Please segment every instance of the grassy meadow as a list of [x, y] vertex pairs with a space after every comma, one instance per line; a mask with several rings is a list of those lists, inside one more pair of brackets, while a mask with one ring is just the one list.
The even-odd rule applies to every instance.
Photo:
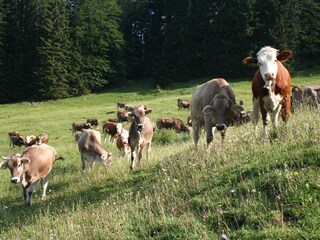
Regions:
[[[185, 122], [190, 112], [186, 110], [178, 111], [177, 98], [190, 100], [194, 87], [210, 79], [205, 78], [183, 83], [175, 83], [164, 89], [152, 85], [144, 80], [135, 84], [129, 81], [127, 85], [114, 88], [108, 92], [55, 101], [29, 103], [25, 102], [1, 105], [0, 110], [0, 156], [8, 156], [14, 152], [22, 152], [24, 148], [9, 148], [8, 131], [18, 130], [23, 136], [45, 132], [49, 134], [49, 142], [65, 160], [56, 162], [50, 176], [46, 201], [40, 201], [40, 185], [38, 185], [30, 208], [24, 207], [21, 185], [10, 183], [10, 171], [0, 169], [0, 240], [9, 239], [143, 239], [320, 239], [320, 109], [310, 112], [307, 108], [295, 113], [285, 126], [281, 120], [278, 130], [271, 130], [271, 140], [267, 142], [255, 137], [251, 123], [228, 129], [226, 140], [222, 146], [220, 135], [216, 134], [210, 154], [206, 151], [203, 133], [199, 143], [199, 149], [195, 151], [191, 135], [179, 134], [169, 130], [155, 132], [149, 160], [142, 158], [142, 167], [129, 171], [129, 161], [120, 159], [115, 145], [104, 144], [105, 150], [113, 152], [113, 165], [107, 169], [97, 163], [92, 170], [82, 173], [79, 152], [70, 129], [72, 122], [85, 122], [87, 117], [95, 117], [101, 122], [116, 116], [116, 102], [123, 101], [134, 105], [145, 104], [154, 111], [149, 116], [154, 123], [159, 117], [179, 117]], [[246, 110], [252, 109], [250, 79], [232, 79], [230, 83], [236, 95], [237, 101], [244, 100]], [[292, 84], [320, 85], [320, 74], [306, 71], [300, 73], [292, 79]], [[260, 119], [258, 133], [262, 136], [262, 124]], [[124, 127], [128, 130], [129, 124], [125, 123]]]

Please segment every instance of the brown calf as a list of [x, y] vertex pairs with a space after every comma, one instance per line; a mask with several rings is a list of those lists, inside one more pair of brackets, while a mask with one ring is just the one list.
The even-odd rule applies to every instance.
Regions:
[[181, 119], [177, 118], [160, 118], [162, 119], [157, 119], [156, 124], [156, 125], [159, 130], [164, 128], [169, 129], [173, 129], [178, 133], [182, 132], [189, 133], [190, 133], [190, 131], [187, 125], [183, 123], [183, 122]]

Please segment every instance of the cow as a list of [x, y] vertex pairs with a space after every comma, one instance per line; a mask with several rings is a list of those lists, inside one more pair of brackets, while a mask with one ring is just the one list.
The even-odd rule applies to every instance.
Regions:
[[303, 85], [299, 86], [292, 85], [292, 91], [291, 89], [292, 97], [292, 112], [293, 112], [301, 107], [303, 103], [305, 103], [309, 106], [310, 110], [313, 110], [318, 108], [318, 104], [320, 100], [320, 86], [307, 86]]
[[130, 159], [130, 155], [131, 151], [129, 144], [129, 131], [125, 129], [122, 128], [120, 132], [115, 135], [116, 139], [116, 144], [119, 151], [119, 155], [120, 159], [124, 159], [122, 158], [125, 157], [129, 160]]
[[117, 102], [117, 108], [123, 108], [126, 106], [124, 105], [128, 105], [124, 102]]
[[0, 163], [0, 168], [3, 169], [9, 168], [11, 175], [11, 183], [17, 183], [21, 182], [22, 185], [25, 204], [26, 206], [30, 206], [32, 202], [32, 195], [39, 180], [40, 180], [41, 184], [42, 193], [41, 200], [44, 200], [46, 196], [46, 191], [48, 184], [48, 176], [56, 160], [64, 158], [62, 157], [57, 157], [57, 153], [53, 147], [46, 144], [42, 144], [29, 147], [24, 150], [22, 154], [18, 154], [16, 153], [7, 158], [4, 158], [8, 161]]
[[28, 135], [30, 136], [26, 136], [25, 141], [25, 143], [24, 141], [26, 147], [27, 147], [38, 144], [39, 142], [39, 138], [37, 136], [33, 135]]
[[177, 99], [178, 105], [178, 109], [181, 110], [182, 108], [189, 109], [190, 107], [190, 103], [186, 100], [181, 99]]
[[99, 124], [98, 120], [95, 118], [87, 118], [87, 123], [90, 123], [91, 126], [93, 126], [97, 127]]
[[104, 138], [104, 143], [106, 143], [106, 138], [108, 133], [109, 137], [108, 143], [113, 143], [114, 139], [116, 134], [121, 131], [122, 125], [122, 123], [110, 122], [105, 122], [102, 127]]
[[130, 119], [128, 114], [127, 112], [119, 111], [117, 113], [117, 121], [120, 122], [125, 122], [130, 120], [128, 119]]
[[190, 130], [186, 124], [184, 124], [182, 120], [178, 118], [160, 118], [156, 120], [156, 125], [159, 130], [164, 128], [167, 129], [172, 129], [176, 131], [178, 133], [184, 132], [186, 133], [190, 133]]
[[124, 107], [124, 108], [127, 112], [131, 112], [134, 111], [135, 107], [131, 105], [126, 104]]
[[252, 122], [253, 116], [253, 111], [251, 110], [247, 111], [236, 112], [233, 116], [233, 117], [231, 125], [236, 126], [237, 126], [250, 122]]
[[253, 121], [255, 128], [255, 133], [257, 133], [257, 127], [259, 116], [259, 109], [261, 113], [264, 129], [264, 138], [268, 139], [269, 135], [268, 123], [271, 115], [271, 119], [274, 127], [276, 128], [278, 124], [278, 118], [281, 110], [282, 121], [287, 122], [290, 116], [291, 104], [291, 99], [290, 95], [291, 89], [291, 78], [289, 73], [282, 63], [288, 60], [292, 56], [292, 52], [288, 50], [284, 50], [280, 52], [272, 47], [267, 46], [260, 49], [260, 50], [257, 54], [257, 58], [250, 56], [243, 59], [242, 63], [250, 67], [258, 67], [259, 69], [255, 72], [252, 83], [253, 103]]
[[151, 143], [153, 136], [153, 125], [150, 119], [146, 115], [153, 111], [150, 109], [145, 109], [142, 105], [129, 114], [132, 118], [132, 122], [130, 126], [129, 133], [129, 143], [131, 151], [131, 160], [130, 169], [133, 169], [134, 160], [138, 157], [138, 166], [140, 166], [142, 155], [145, 148], [146, 150], [146, 156], [148, 160], [149, 151], [151, 150]]
[[221, 78], [217, 78], [208, 81], [195, 89], [192, 95], [191, 104], [191, 116], [193, 132], [193, 137], [196, 149], [199, 138], [199, 135], [202, 128], [204, 125], [206, 136], [207, 150], [210, 150], [210, 145], [213, 139], [212, 127], [219, 131], [223, 140], [224, 140], [227, 128], [229, 126], [233, 116], [234, 112], [239, 112], [244, 110], [243, 107], [237, 104], [236, 103], [234, 92], [226, 80]]
[[106, 167], [110, 166], [112, 161], [112, 153], [109, 153], [102, 147], [101, 142], [101, 135], [99, 131], [88, 129], [90, 130], [83, 130], [83, 133], [79, 136], [78, 143], [78, 149], [81, 155], [82, 171], [86, 170], [85, 169], [86, 162], [90, 163], [89, 164], [89, 168], [92, 169], [94, 162], [100, 162]]
[[41, 133], [38, 135], [39, 141], [39, 143], [42, 144], [44, 144], [42, 143], [48, 144], [49, 138], [48, 134], [46, 133]]
[[82, 131], [84, 129], [89, 129], [91, 128], [91, 124], [89, 123], [72, 123], [72, 127], [71, 131], [72, 129], [72, 134], [76, 133], [76, 131]]
[[17, 146], [20, 147], [24, 145], [25, 145], [25, 141], [23, 137], [22, 137], [18, 131], [10, 131], [8, 134], [9, 139], [10, 143], [9, 141], [9, 147], [15, 148], [13, 147]]

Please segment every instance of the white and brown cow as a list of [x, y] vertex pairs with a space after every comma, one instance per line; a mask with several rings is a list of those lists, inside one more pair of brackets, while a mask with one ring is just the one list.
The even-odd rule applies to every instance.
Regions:
[[115, 137], [116, 137], [116, 144], [119, 151], [119, 155], [120, 159], [123, 159], [125, 156], [129, 161], [130, 159], [130, 155], [131, 151], [129, 143], [129, 131], [125, 129], [122, 128], [119, 134], [118, 132]]
[[122, 123], [112, 122], [108, 121], [103, 124], [102, 128], [104, 136], [104, 143], [106, 143], [107, 134], [108, 136], [109, 134], [109, 138], [108, 143], [113, 143], [115, 136], [118, 132], [119, 134], [122, 128]]
[[43, 144], [38, 146], [33, 146], [26, 148], [22, 154], [14, 154], [5, 159], [8, 161], [0, 163], [0, 168], [4, 169], [9, 168], [11, 175], [11, 183], [17, 183], [21, 182], [23, 189], [23, 193], [26, 206], [31, 206], [31, 198], [37, 184], [40, 179], [41, 183], [42, 194], [41, 199], [44, 200], [46, 196], [46, 191], [48, 184], [48, 176], [56, 159], [64, 159], [61, 157], [57, 158], [57, 154], [54, 148], [46, 144]]
[[82, 170], [85, 170], [85, 166], [87, 161], [89, 164], [90, 170], [95, 162], [100, 162], [106, 167], [110, 166], [112, 161], [112, 153], [109, 153], [102, 147], [101, 142], [101, 135], [99, 131], [88, 129], [90, 130], [83, 130], [82, 134], [79, 136], [78, 143], [78, 149], [80, 153], [81, 156]]
[[196, 147], [199, 139], [200, 132], [203, 126], [205, 127], [206, 135], [206, 139], [208, 150], [210, 149], [210, 144], [213, 139], [212, 126], [221, 133], [222, 141], [225, 137], [226, 131], [232, 119], [234, 112], [239, 112], [244, 110], [242, 106], [236, 104], [235, 96], [233, 91], [226, 80], [221, 78], [220, 78], [210, 80], [196, 88], [192, 95], [191, 104], [191, 114], [193, 133], [194, 142]]
[[255, 131], [256, 133], [259, 114], [259, 109], [261, 113], [264, 129], [264, 137], [268, 139], [269, 133], [268, 124], [270, 116], [274, 127], [277, 127], [279, 114], [282, 109], [281, 115], [284, 122], [286, 122], [290, 116], [291, 102], [290, 92], [291, 90], [291, 78], [289, 73], [282, 63], [288, 60], [291, 56], [293, 52], [286, 50], [280, 51], [268, 46], [262, 48], [257, 54], [257, 58], [253, 57], [247, 57], [241, 62], [244, 64], [251, 67], [257, 67], [259, 68], [254, 75], [252, 83], [253, 103], [253, 120], [255, 127]]
[[161, 118], [156, 120], [156, 125], [159, 130], [164, 128], [167, 129], [172, 129], [176, 131], [178, 133], [184, 132], [186, 133], [190, 133], [189, 127], [185, 124], [184, 124], [182, 120], [178, 118]]
[[146, 147], [146, 156], [148, 160], [149, 151], [151, 150], [151, 143], [153, 136], [153, 125], [150, 119], [145, 115], [152, 112], [151, 108], [146, 110], [142, 105], [129, 114], [132, 118], [132, 122], [129, 131], [129, 142], [131, 150], [131, 160], [130, 169], [133, 169], [133, 163], [138, 155], [138, 166], [140, 166], [143, 152]]

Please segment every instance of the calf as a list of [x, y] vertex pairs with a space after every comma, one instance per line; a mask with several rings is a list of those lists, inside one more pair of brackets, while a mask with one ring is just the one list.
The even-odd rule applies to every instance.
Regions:
[[112, 159], [112, 153], [109, 153], [102, 147], [101, 142], [101, 136], [100, 132], [93, 130], [84, 130], [82, 134], [79, 136], [78, 143], [78, 148], [81, 156], [82, 170], [85, 170], [85, 166], [87, 161], [89, 164], [90, 169], [91, 169], [95, 161], [100, 162], [106, 167], [111, 165]]
[[109, 135], [109, 139], [108, 142], [112, 144], [116, 134], [120, 131], [122, 127], [122, 123], [111, 122], [107, 122], [103, 124], [102, 128], [104, 136], [104, 143], [106, 143], [106, 138], [107, 134]]
[[10, 141], [9, 146], [10, 147], [12, 146], [14, 148], [16, 146], [20, 147], [26, 144], [24, 144], [24, 139], [20, 134], [20, 133], [16, 131], [12, 131], [8, 133], [9, 141]]
[[11, 175], [11, 183], [17, 183], [21, 182], [23, 190], [25, 205], [30, 206], [32, 201], [31, 202], [32, 195], [39, 180], [41, 180], [41, 184], [42, 194], [41, 199], [44, 200], [46, 196], [46, 191], [48, 184], [48, 176], [56, 159], [64, 159], [61, 157], [57, 158], [57, 154], [54, 148], [46, 144], [41, 144], [43, 145], [29, 147], [25, 149], [22, 155], [18, 154], [14, 154], [5, 159], [8, 161], [0, 163], [0, 168], [3, 169], [9, 168]]
[[177, 99], [178, 105], [178, 109], [181, 110], [182, 108], [189, 109], [190, 108], [190, 104], [187, 100]]
[[255, 127], [255, 132], [257, 132], [257, 126], [259, 115], [259, 109], [261, 113], [264, 129], [264, 137], [268, 139], [269, 133], [268, 124], [270, 117], [275, 128], [277, 127], [279, 114], [281, 111], [282, 121], [287, 122], [290, 116], [291, 102], [290, 92], [291, 90], [291, 78], [289, 73], [282, 63], [288, 60], [292, 54], [290, 51], [286, 50], [280, 52], [272, 47], [263, 47], [257, 54], [257, 58], [253, 57], [247, 57], [243, 59], [242, 63], [251, 67], [257, 67], [259, 68], [254, 75], [252, 83], [253, 103], [253, 120]]
[[146, 116], [145, 115], [150, 113], [153, 111], [150, 109], [145, 110], [144, 107], [139, 107], [129, 114], [132, 118], [132, 122], [129, 131], [129, 143], [131, 150], [131, 160], [130, 169], [133, 169], [133, 163], [138, 154], [138, 166], [140, 166], [143, 151], [146, 147], [147, 156], [147, 160], [149, 154], [151, 143], [153, 136], [153, 126], [151, 120]]
[[124, 156], [125, 157], [128, 159], [130, 159], [130, 155], [131, 151], [129, 144], [129, 131], [124, 129], [121, 129], [121, 132], [116, 134], [116, 144], [119, 151], [120, 160], [121, 158], [122, 160]]
[[84, 124], [80, 123], [72, 123], [72, 132], [73, 134], [77, 132], [75, 131], [82, 131], [84, 129], [89, 129], [91, 128], [91, 124], [89, 123], [82, 123]]
[[231, 122], [234, 112], [239, 112], [244, 110], [242, 106], [236, 104], [235, 96], [233, 91], [226, 80], [221, 78], [210, 80], [196, 88], [192, 95], [191, 104], [191, 113], [193, 133], [194, 142], [196, 147], [198, 142], [201, 130], [204, 125], [206, 133], [207, 150], [210, 150], [210, 145], [213, 139], [212, 127], [215, 126], [215, 130], [219, 131], [223, 140], [225, 136], [227, 129]]
[[163, 128], [169, 129], [173, 129], [178, 133], [182, 132], [189, 133], [190, 133], [190, 131], [187, 125], [185, 125], [181, 119], [177, 118], [160, 118], [162, 119], [157, 119], [156, 124], [156, 125], [159, 130]]

